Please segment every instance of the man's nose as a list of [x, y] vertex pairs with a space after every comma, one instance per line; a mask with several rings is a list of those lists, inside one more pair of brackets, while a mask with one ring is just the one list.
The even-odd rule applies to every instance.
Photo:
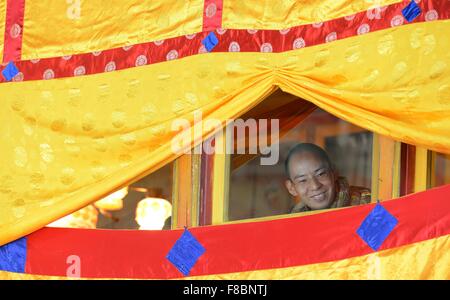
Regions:
[[320, 188], [322, 186], [319, 180], [313, 176], [311, 182], [310, 187], [315, 190]]

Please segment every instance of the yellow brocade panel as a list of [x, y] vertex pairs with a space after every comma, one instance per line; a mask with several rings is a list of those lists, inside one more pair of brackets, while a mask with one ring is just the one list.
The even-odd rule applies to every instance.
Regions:
[[[450, 86], [449, 21], [435, 21], [392, 28], [312, 47], [279, 53], [211, 53], [140, 67], [93, 75], [44, 81], [15, 82], [0, 84], [0, 93], [2, 102], [0, 136], [0, 245], [23, 236], [106, 195], [113, 190], [124, 186], [156, 170], [177, 157], [172, 145], [182, 135], [172, 127], [180, 117], [193, 123], [195, 110], [201, 110], [204, 124], [212, 124], [208, 119], [224, 121], [238, 117], [256, 105], [277, 88], [307, 100], [340, 118], [364, 128], [397, 140], [450, 154]], [[195, 129], [197, 142], [209, 135], [215, 129], [198, 124]]]
[[284, 29], [300, 25], [321, 22], [354, 14], [366, 10], [399, 2], [399, 0], [281, 0], [224, 0], [223, 13], [223, 28], [242, 29]]
[[0, 0], [0, 63], [3, 59], [4, 41], [5, 26], [6, 16], [6, 0]]
[[130, 0], [78, 0], [58, 1], [45, 0], [41, 1], [27, 1], [25, 7], [22, 60], [52, 57], [97, 51], [134, 44], [163, 39], [200, 32], [202, 27], [203, 0], [197, 0], [184, 1], [176, 0], [153, 1], [149, 0], [140, 1]]

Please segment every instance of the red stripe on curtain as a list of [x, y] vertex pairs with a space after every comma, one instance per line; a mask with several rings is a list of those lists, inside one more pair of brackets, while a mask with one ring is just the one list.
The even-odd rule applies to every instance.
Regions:
[[205, 0], [204, 2], [203, 21], [203, 31], [211, 31], [222, 27], [222, 20], [223, 4], [223, 0]]
[[7, 0], [6, 19], [4, 38], [4, 47], [3, 62], [5, 63], [11, 61], [17, 61], [21, 59], [22, 43], [24, 16], [25, 0]]

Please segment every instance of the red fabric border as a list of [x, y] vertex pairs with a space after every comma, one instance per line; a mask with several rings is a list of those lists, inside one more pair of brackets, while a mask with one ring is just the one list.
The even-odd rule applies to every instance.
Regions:
[[[203, 275], [287, 267], [339, 260], [368, 254], [373, 252], [357, 234], [356, 230], [375, 205], [369, 204], [315, 215], [270, 221], [201, 227], [189, 229], [206, 250], [192, 270], [191, 275]], [[79, 255], [81, 263], [81, 277], [100, 278], [178, 278], [183, 276], [165, 257], [181, 234], [182, 230], [161, 231], [97, 230], [45, 228], [28, 236], [28, 249], [25, 273], [66, 276], [67, 258], [71, 255]], [[448, 185], [382, 203], [385, 208], [398, 219], [398, 224], [384, 242], [379, 250], [389, 249], [450, 234], [450, 185]]]
[[223, 4], [223, 0], [204, 0], [203, 24], [203, 31], [210, 31], [215, 30], [222, 27], [222, 20]]
[[[403, 25], [410, 24], [403, 17], [401, 11], [410, 1], [406, 1], [387, 6], [378, 10], [374, 9], [322, 23], [299, 26], [284, 30], [253, 30], [215, 29], [219, 42], [212, 52], [240, 51], [245, 52], [281, 52], [325, 43], [366, 33]], [[27, 61], [18, 61], [16, 64], [20, 72], [12, 81], [51, 79], [100, 73], [167, 61], [188, 56], [206, 53], [206, 48], [202, 45], [202, 41], [209, 32], [200, 33], [126, 47], [70, 56]], [[422, 0], [419, 5], [423, 12], [412, 23], [431, 21], [438, 19], [448, 19], [450, 14], [450, 1], [444, 0]], [[0, 76], [0, 83], [6, 81]]]
[[6, 15], [6, 20], [4, 38], [4, 43], [3, 62], [6, 63], [10, 61], [17, 61], [21, 59], [22, 44], [23, 28], [24, 16], [25, 0], [7, 0]]

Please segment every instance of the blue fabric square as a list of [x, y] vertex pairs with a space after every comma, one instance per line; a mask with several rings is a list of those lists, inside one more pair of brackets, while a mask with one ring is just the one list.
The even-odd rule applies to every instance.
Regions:
[[15, 76], [19, 73], [19, 71], [13, 62], [9, 62], [6, 66], [2, 72], [3, 77], [8, 81], [11, 81], [14, 77]]
[[186, 228], [182, 235], [176, 242], [166, 257], [178, 270], [186, 276], [188, 276], [191, 270], [199, 258], [205, 251], [204, 247], [196, 239]]
[[210, 32], [206, 38], [202, 40], [202, 44], [204, 45], [208, 52], [211, 52], [216, 45], [218, 44], [218, 40], [214, 32]]
[[0, 270], [11, 272], [21, 273], [25, 273], [25, 268], [27, 248], [27, 242], [25, 237], [9, 243], [0, 247]]
[[419, 6], [416, 4], [414, 0], [412, 0], [402, 11], [402, 13], [405, 18], [408, 22], [412, 22], [417, 16], [421, 14], [421, 10]]
[[377, 251], [388, 236], [392, 231], [399, 221], [391, 214], [381, 205], [377, 204], [375, 207], [368, 215], [357, 230], [357, 234], [375, 251]]

